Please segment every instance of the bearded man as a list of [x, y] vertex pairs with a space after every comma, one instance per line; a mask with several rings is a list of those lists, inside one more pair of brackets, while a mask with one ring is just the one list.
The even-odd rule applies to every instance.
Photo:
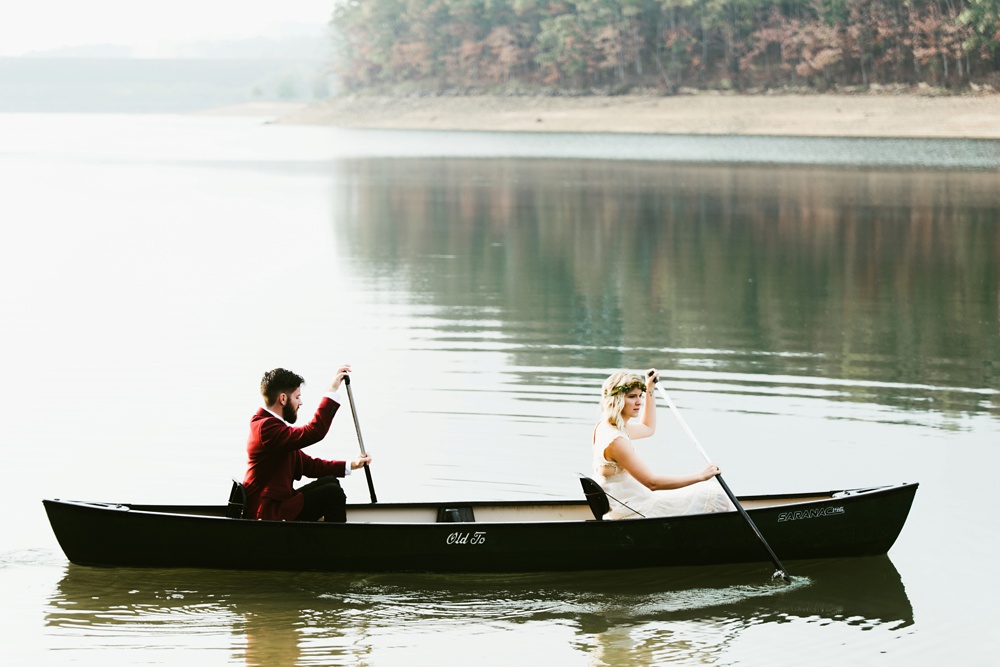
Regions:
[[[301, 389], [304, 379], [293, 372], [280, 368], [269, 371], [263, 375], [260, 388], [265, 405], [252, 416], [247, 447], [248, 465], [243, 484], [246, 495], [246, 516], [259, 519], [313, 521], [346, 522], [346, 497], [338, 479], [371, 462], [371, 457], [366, 454], [350, 462], [315, 458], [303, 453], [302, 449], [320, 441], [327, 435], [334, 416], [342, 403], [338, 391], [343, 380], [350, 372], [350, 366], [345, 364], [339, 368], [311, 421], [302, 427], [293, 427], [302, 404]], [[293, 489], [293, 481], [304, 477], [316, 480], [297, 489]]]

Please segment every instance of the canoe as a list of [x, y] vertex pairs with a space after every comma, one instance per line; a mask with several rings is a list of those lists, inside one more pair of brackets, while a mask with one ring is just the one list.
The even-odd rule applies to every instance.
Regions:
[[[738, 512], [602, 521], [599, 500], [591, 495], [581, 500], [503, 501], [348, 504], [348, 523], [265, 521], [229, 517], [227, 506], [144, 505], [60, 500], [43, 500], [52, 529], [67, 558], [73, 563], [92, 566], [217, 568], [222, 569], [358, 572], [519, 572], [570, 571], [769, 562], [768, 554]], [[913, 482], [893, 486], [798, 494], [749, 496], [739, 499], [773, 550], [784, 561], [885, 555], [903, 528], [918, 486]]]

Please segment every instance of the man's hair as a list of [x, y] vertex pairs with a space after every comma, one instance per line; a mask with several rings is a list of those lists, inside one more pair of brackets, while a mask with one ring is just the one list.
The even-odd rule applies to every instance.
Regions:
[[277, 400], [280, 393], [292, 393], [305, 382], [304, 378], [288, 370], [281, 368], [277, 368], [265, 373], [262, 379], [260, 388], [267, 405], [273, 405]]

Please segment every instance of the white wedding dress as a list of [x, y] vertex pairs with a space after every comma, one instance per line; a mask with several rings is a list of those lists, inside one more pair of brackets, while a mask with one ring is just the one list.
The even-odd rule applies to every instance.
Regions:
[[713, 479], [676, 489], [652, 491], [638, 481], [616, 463], [605, 458], [605, 449], [618, 437], [623, 437], [630, 441], [629, 435], [606, 422], [601, 422], [595, 430], [593, 452], [594, 467], [598, 482], [607, 494], [611, 510], [603, 518], [608, 519], [619, 519], [672, 516], [690, 514], [730, 511], [735, 509], [718, 482]]

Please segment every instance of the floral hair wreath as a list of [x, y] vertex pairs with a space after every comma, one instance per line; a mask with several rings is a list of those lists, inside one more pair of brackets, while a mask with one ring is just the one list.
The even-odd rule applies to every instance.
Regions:
[[619, 385], [603, 393], [605, 397], [610, 397], [629, 393], [634, 389], [639, 389], [645, 392], [646, 388], [646, 384], [641, 381], [634, 381], [627, 384]]

